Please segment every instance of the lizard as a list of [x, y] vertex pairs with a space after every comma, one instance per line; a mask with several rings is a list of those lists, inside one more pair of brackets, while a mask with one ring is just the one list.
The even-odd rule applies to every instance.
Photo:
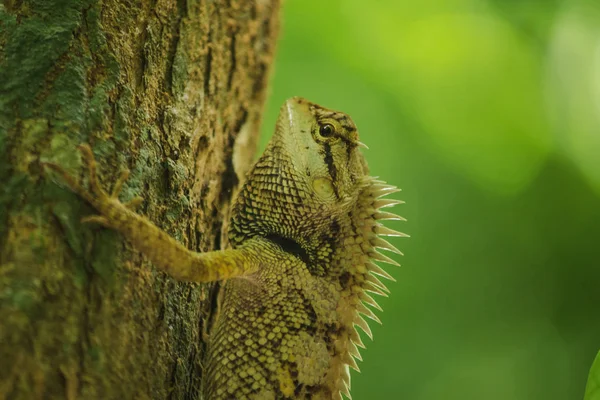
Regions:
[[208, 252], [190, 251], [134, 209], [144, 200], [140, 196], [124, 204], [117, 198], [128, 176], [128, 170], [122, 171], [110, 194], [101, 187], [96, 171], [96, 161], [88, 144], [78, 146], [87, 165], [89, 190], [58, 165], [45, 162], [46, 167], [56, 172], [69, 187], [97, 210], [99, 214], [86, 217], [82, 221], [96, 223], [119, 232], [155, 265], [177, 280], [195, 282], [223, 281], [220, 312], [210, 333], [203, 377], [202, 392], [205, 399], [257, 399], [335, 399], [350, 398], [350, 368], [359, 370], [356, 361], [361, 359], [358, 347], [365, 348], [356, 328], [360, 327], [371, 339], [373, 334], [363, 316], [381, 322], [369, 306], [382, 310], [370, 294], [386, 296], [390, 292], [379, 278], [394, 279], [373, 261], [400, 265], [377, 249], [403, 254], [381, 236], [409, 236], [383, 226], [382, 220], [406, 220], [384, 209], [403, 202], [385, 197], [400, 190], [370, 175], [356, 127], [349, 115], [320, 106], [297, 96], [286, 101], [281, 108], [273, 136], [262, 155], [250, 170], [233, 204], [228, 233], [230, 248]]

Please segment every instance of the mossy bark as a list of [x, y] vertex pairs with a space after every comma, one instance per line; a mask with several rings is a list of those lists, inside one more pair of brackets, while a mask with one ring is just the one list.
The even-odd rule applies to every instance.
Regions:
[[147, 0], [7, 0], [0, 12], [0, 399], [74, 398], [91, 399], [198, 398], [202, 373], [203, 335], [215, 304], [213, 285], [177, 283], [152, 267], [115, 232], [79, 222], [94, 211], [41, 168], [40, 161], [53, 161], [83, 179], [84, 169], [76, 145], [86, 142], [93, 147], [105, 186], [109, 187], [124, 167], [133, 171], [121, 195], [123, 201], [140, 194], [145, 200], [139, 211], [191, 249], [206, 251], [220, 248], [231, 197], [253, 155], [278, 26], [278, 0], [237, 1]]

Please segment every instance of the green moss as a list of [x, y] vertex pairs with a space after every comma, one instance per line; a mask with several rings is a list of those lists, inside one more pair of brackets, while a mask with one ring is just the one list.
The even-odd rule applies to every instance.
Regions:
[[[8, 113], [13, 110], [13, 115], [0, 120], [0, 126], [8, 127], [21, 119], [44, 117], [52, 122], [53, 127], [75, 138], [77, 142], [86, 141], [85, 131], [102, 129], [105, 114], [109, 106], [108, 95], [116, 86], [120, 72], [118, 63], [108, 46], [100, 25], [98, 5], [92, 6], [90, 0], [66, 0], [49, 2], [44, 0], [36, 0], [23, 5], [28, 11], [26, 16], [21, 12], [18, 24], [16, 16], [0, 8], [0, 23], [4, 28], [0, 34], [0, 43], [4, 44], [0, 59], [0, 109]], [[92, 94], [88, 93], [89, 80], [94, 81]]]
[[81, 233], [82, 231], [81, 225], [79, 221], [79, 214], [76, 207], [75, 209], [70, 202], [58, 202], [51, 206], [52, 214], [57, 218], [62, 228], [63, 233], [69, 246], [78, 258], [83, 257], [83, 248], [84, 250], [83, 242], [84, 238]]
[[114, 250], [120, 246], [117, 245], [124, 242], [121, 235], [113, 231], [106, 229], [98, 229], [94, 238], [94, 246], [91, 255], [91, 265], [95, 273], [99, 275], [105, 283], [112, 287], [114, 282], [114, 272], [118, 266], [118, 253]]
[[114, 122], [114, 139], [119, 145], [124, 147], [128, 146], [131, 134], [129, 127], [133, 125], [131, 119], [133, 115], [134, 96], [130, 88], [124, 87], [116, 104], [116, 111]]
[[45, 149], [41, 151], [40, 160], [44, 162], [52, 162], [61, 166], [70, 172], [76, 173], [81, 168], [82, 164], [80, 153], [76, 149], [77, 141], [64, 134], [57, 133], [51, 138], [50, 145]]
[[8, 224], [4, 221], [7, 221], [9, 211], [13, 202], [17, 201], [17, 198], [13, 195], [16, 193], [23, 193], [27, 184], [27, 175], [20, 173], [15, 173], [2, 183], [2, 190], [0, 190], [0, 238], [4, 238], [6, 230], [8, 229]]
[[81, 0], [67, 0], [50, 2], [42, 0], [28, 2], [30, 16], [20, 19], [17, 24], [15, 16], [9, 14], [4, 10], [0, 10], [0, 20], [5, 28], [3, 56], [0, 62], [0, 90], [3, 94], [0, 98], [0, 110], [15, 110], [17, 114], [25, 118], [32, 117], [37, 111], [35, 105], [38, 94], [44, 87], [48, 74], [61, 63], [59, 61], [69, 49], [74, 32], [81, 22], [81, 10], [89, 3]]
[[22, 134], [21, 145], [22, 150], [30, 153], [34, 151], [37, 146], [47, 135], [49, 128], [49, 121], [43, 117], [38, 119], [28, 119], [22, 121], [22, 126], [21, 130]]
[[80, 141], [79, 130], [86, 124], [87, 110], [87, 101], [86, 70], [89, 68], [91, 61], [89, 57], [85, 55], [75, 56], [63, 66], [63, 70], [53, 82], [51, 87], [45, 88], [50, 91], [39, 111], [44, 115], [47, 115], [55, 129], [60, 131], [75, 130], [70, 136], [73, 136]]
[[[110, 159], [117, 152], [116, 145], [113, 141], [98, 141], [94, 143], [93, 151], [96, 159], [101, 160]], [[105, 182], [105, 186], [106, 185], [112, 182]], [[117, 172], [119, 171], [114, 171]]]
[[38, 303], [39, 300], [36, 295], [34, 291], [28, 288], [16, 288], [12, 294], [12, 305], [19, 310], [26, 314], [30, 314], [33, 309], [40, 305]]
[[189, 174], [187, 168], [182, 164], [172, 160], [168, 158], [167, 163], [167, 168], [170, 178], [169, 182], [172, 190], [178, 190], [178, 188], [185, 184], [188, 179]]
[[91, 346], [88, 350], [88, 355], [93, 363], [95, 364], [96, 368], [101, 369], [99, 368], [103, 366], [104, 362], [103, 356], [102, 347], [98, 346]]
[[175, 55], [172, 68], [172, 89], [173, 93], [179, 96], [183, 96], [186, 83], [189, 81], [188, 69], [189, 71], [188, 63], [188, 59], [181, 47], [182, 46], [178, 46]]
[[86, 23], [89, 28], [89, 34], [88, 34], [90, 50], [92, 54], [98, 54], [100, 55], [108, 52], [108, 49], [106, 39], [100, 26], [100, 11], [97, 7], [93, 7], [87, 11], [86, 16]]
[[[149, 179], [158, 182], [164, 181], [164, 170], [157, 165], [156, 161], [159, 157], [157, 153], [153, 149], [151, 141], [144, 141], [145, 146], [142, 146], [139, 151], [138, 159], [134, 169], [133, 180], [138, 180], [140, 184]], [[148, 132], [152, 132], [153, 128], [148, 128]], [[141, 135], [141, 137], [145, 135]]]
[[[186, 196], [182, 196], [172, 203], [165, 214], [165, 218], [171, 223], [175, 224], [176, 222], [180, 221], [182, 217], [184, 212], [189, 208], [190, 204], [189, 200]], [[181, 236], [179, 233], [176, 239], [181, 240]]]
[[111, 91], [115, 89], [120, 75], [120, 67], [114, 55], [109, 48], [100, 23], [100, 13], [98, 7], [93, 7], [86, 13], [86, 24], [88, 27], [88, 42], [90, 54], [101, 68], [95, 68], [91, 73], [91, 79], [99, 83], [93, 89], [89, 100], [88, 119], [88, 129], [92, 131], [105, 129], [105, 118], [106, 112], [109, 106], [108, 97]]
[[[14, 187], [19, 185], [19, 179], [15, 180], [10, 174], [11, 170], [11, 165], [7, 162], [0, 162], [0, 182], [3, 182], [3, 190], [0, 191], [0, 238], [5, 237], [7, 213], [9, 209], [9, 206], [13, 199], [12, 190]], [[3, 123], [3, 120], [0, 111], [0, 160], [9, 160], [9, 149], [8, 130]]]

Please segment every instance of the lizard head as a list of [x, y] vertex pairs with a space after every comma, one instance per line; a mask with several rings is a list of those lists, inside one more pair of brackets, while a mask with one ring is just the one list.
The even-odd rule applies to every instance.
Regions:
[[[382, 196], [398, 190], [369, 176], [367, 164], [360, 148], [365, 146], [360, 142], [356, 126], [350, 117], [344, 113], [325, 108], [299, 97], [294, 97], [286, 101], [281, 107], [274, 134], [263, 154], [251, 170], [235, 203], [229, 233], [231, 243], [235, 246], [254, 236], [266, 237], [278, 243], [301, 258], [316, 275], [340, 276], [346, 272], [343, 263], [337, 261], [336, 252], [342, 252], [345, 257], [371, 257], [372, 247], [363, 243], [378, 243], [376, 237], [382, 229], [377, 222], [385, 213], [378, 212], [380, 207], [399, 203], [391, 200], [377, 200]], [[352, 248], [346, 247], [346, 243], [356, 243]]]
[[287, 161], [296, 172], [298, 181], [315, 202], [324, 205], [339, 202], [352, 195], [358, 179], [366, 174], [367, 167], [359, 147], [366, 147], [359, 140], [357, 128], [351, 118], [346, 114], [325, 108], [299, 97], [294, 97], [286, 101], [281, 108], [273, 141], [276, 147], [286, 153]]
[[314, 252], [321, 248], [320, 243], [325, 236], [332, 236], [339, 227], [335, 216], [347, 214], [356, 202], [359, 192], [368, 176], [368, 168], [359, 147], [365, 147], [358, 139], [357, 127], [348, 115], [322, 107], [299, 97], [294, 97], [286, 101], [281, 107], [274, 134], [263, 154], [251, 170], [234, 206], [230, 231], [230, 241], [236, 245], [251, 237], [258, 236], [288, 240], [301, 247], [310, 259], [314, 261]]

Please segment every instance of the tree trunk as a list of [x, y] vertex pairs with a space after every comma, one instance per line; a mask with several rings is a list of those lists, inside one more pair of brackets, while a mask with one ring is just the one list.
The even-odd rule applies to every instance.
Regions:
[[216, 291], [213, 285], [181, 284], [158, 272], [117, 233], [79, 221], [94, 211], [41, 168], [40, 161], [52, 161], [83, 178], [83, 163], [75, 146], [85, 142], [93, 147], [105, 187], [109, 187], [124, 167], [132, 171], [121, 195], [122, 201], [140, 195], [146, 198], [139, 211], [191, 249], [205, 251], [227, 246], [223, 240], [231, 197], [253, 156], [278, 27], [279, 0], [258, 0], [254, 2], [173, 0], [7, 0], [0, 8], [0, 322], [0, 399], [66, 398], [71, 399], [190, 399], [199, 397], [204, 349], [203, 332], [210, 326]]

